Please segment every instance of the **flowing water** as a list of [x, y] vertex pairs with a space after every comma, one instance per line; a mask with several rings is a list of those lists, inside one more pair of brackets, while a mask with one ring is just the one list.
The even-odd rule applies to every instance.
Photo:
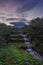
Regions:
[[31, 44], [29, 40], [29, 37], [28, 39], [26, 34], [20, 33], [21, 37], [22, 35], [25, 42], [25, 44], [26, 44], [28, 48], [26, 50], [30, 55], [36, 58], [36, 59], [43, 60], [42, 56], [35, 51], [31, 48]]

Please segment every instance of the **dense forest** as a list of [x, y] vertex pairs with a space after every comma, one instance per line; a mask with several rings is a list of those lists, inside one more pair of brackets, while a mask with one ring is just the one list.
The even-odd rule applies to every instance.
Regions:
[[31, 44], [32, 42], [32, 48], [42, 55], [43, 57], [43, 49], [42, 51], [43, 47], [43, 18], [37, 18], [30, 21], [32, 22], [29, 22], [29, 25], [24, 27], [24, 32], [25, 30], [27, 35], [30, 39]]
[[9, 28], [6, 24], [0, 23], [0, 47], [3, 46], [4, 47], [10, 40], [10, 26]]

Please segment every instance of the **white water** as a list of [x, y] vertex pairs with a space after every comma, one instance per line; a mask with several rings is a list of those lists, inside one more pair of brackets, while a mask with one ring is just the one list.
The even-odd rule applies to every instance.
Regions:
[[26, 50], [29, 54], [37, 59], [42, 60], [43, 60], [42, 56], [35, 51], [31, 48], [31, 43], [29, 41], [29, 39], [28, 39], [26, 34], [20, 33], [21, 37], [22, 35], [25, 42], [26, 45], [27, 43], [28, 48]]

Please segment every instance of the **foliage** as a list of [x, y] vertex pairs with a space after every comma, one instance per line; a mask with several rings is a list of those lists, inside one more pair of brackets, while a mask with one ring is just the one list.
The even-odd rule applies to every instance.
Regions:
[[[25, 63], [28, 59], [29, 64], [32, 65], [43, 65], [43, 62], [35, 59], [35, 58], [32, 57], [26, 52], [17, 48], [17, 45], [19, 45], [17, 42], [16, 44], [12, 44], [7, 46], [8, 47], [2, 48], [0, 48], [0, 65], [25, 65]], [[20, 42], [21, 45], [20, 46], [23, 44], [21, 43]]]
[[43, 18], [37, 18], [30, 21], [32, 22], [29, 22], [29, 25], [24, 27], [24, 31], [25, 30], [27, 35], [30, 39], [30, 41], [33, 45], [33, 49], [34, 49], [42, 55], [43, 55], [43, 49], [42, 51], [43, 47]]
[[16, 29], [6, 25], [7, 24], [0, 23], [0, 47], [3, 46], [3, 47], [7, 45], [11, 42], [13, 43], [16, 42], [23, 42], [24, 40], [23, 39], [19, 34], [18, 29]]

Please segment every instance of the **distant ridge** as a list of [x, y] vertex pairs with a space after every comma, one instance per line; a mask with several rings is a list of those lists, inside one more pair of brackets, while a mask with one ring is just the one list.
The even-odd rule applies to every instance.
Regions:
[[9, 24], [13, 24], [13, 26], [11, 27], [16, 28], [20, 28], [24, 27], [25, 23], [23, 22], [12, 22]]
[[[29, 25], [29, 21], [23, 18], [16, 18], [18, 19], [15, 18], [12, 20], [16, 19], [14, 20], [16, 21], [12, 22], [14, 21], [10, 22], [10, 25], [14, 28], [21, 28], [25, 26], [23, 25]], [[9, 20], [10, 20], [10, 19], [9, 18]], [[17, 22], [17, 20], [18, 20], [18, 21]]]

